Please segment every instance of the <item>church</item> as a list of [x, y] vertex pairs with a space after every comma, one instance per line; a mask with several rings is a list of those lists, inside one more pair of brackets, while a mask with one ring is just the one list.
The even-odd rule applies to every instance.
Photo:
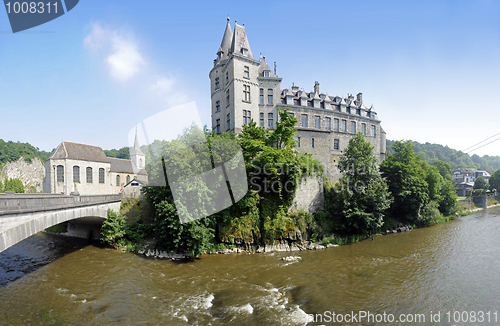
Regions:
[[276, 64], [271, 71], [263, 55], [257, 60], [252, 53], [244, 25], [239, 25], [235, 22], [233, 30], [228, 17], [224, 33], [209, 75], [211, 86], [212, 130], [217, 134], [230, 131], [236, 133], [241, 132], [243, 125], [248, 124], [253, 119], [259, 126], [273, 130], [279, 117], [278, 112], [287, 109], [298, 120], [295, 137], [299, 152], [309, 153], [324, 165], [326, 174], [333, 181], [341, 177], [336, 165], [351, 139], [360, 131], [374, 148], [374, 155], [380, 162], [386, 158], [386, 136], [374, 107], [367, 108], [363, 103], [362, 92], [355, 97], [351, 93], [346, 97], [328, 95], [320, 91], [319, 82], [316, 82], [312, 90], [307, 91], [294, 84], [289, 88], [281, 88], [281, 79], [276, 73]]
[[141, 186], [147, 184], [148, 175], [145, 169], [145, 154], [141, 151], [136, 133], [134, 145], [130, 150], [129, 159], [123, 159], [107, 157], [101, 147], [62, 141], [45, 163], [45, 175], [43, 183], [43, 192], [70, 195], [85, 195], [118, 194], [123, 193], [128, 197], [139, 197]]

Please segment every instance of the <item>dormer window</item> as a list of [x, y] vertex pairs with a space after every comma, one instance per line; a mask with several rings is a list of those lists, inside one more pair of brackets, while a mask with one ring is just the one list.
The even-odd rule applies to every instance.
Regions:
[[288, 91], [286, 88], [283, 92], [286, 97]]
[[247, 56], [248, 51], [249, 50], [245, 48], [241, 48], [241, 53], [245, 56]]
[[263, 77], [270, 77], [270, 71], [268, 70], [264, 70], [263, 73]]

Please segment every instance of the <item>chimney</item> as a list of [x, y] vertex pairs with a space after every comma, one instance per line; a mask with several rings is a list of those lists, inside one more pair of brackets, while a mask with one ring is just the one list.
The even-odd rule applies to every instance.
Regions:
[[295, 85], [294, 84], [293, 82], [292, 89], [295, 93], [296, 92], [299, 90], [299, 87]]
[[361, 92], [357, 94], [357, 99], [358, 105], [361, 105], [362, 103], [362, 94]]
[[319, 94], [319, 82], [317, 81], [315, 81], [314, 90], [315, 93]]

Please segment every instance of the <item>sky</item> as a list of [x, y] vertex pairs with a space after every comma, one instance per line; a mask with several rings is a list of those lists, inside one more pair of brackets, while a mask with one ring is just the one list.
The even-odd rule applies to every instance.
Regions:
[[[99, 146], [105, 149], [120, 148], [128, 145], [129, 132], [139, 123], [169, 108], [194, 102], [203, 124], [210, 125], [210, 81], [208, 76], [221, 41], [228, 15], [232, 26], [244, 23], [252, 52], [256, 58], [263, 52], [270, 67], [275, 61], [283, 89], [294, 84], [310, 92], [317, 80], [320, 84], [320, 91], [332, 96], [362, 93], [365, 106], [374, 106], [388, 139], [436, 143], [462, 150], [500, 132], [498, 117], [500, 101], [500, 1], [438, 1], [261, 1], [244, 2], [230, 1], [172, 1], [82, 0], [73, 10], [54, 20], [23, 32], [12, 33], [6, 11], [0, 8], [0, 139], [27, 142], [49, 152], [63, 140]], [[470, 153], [481, 155], [500, 155], [500, 140]]]

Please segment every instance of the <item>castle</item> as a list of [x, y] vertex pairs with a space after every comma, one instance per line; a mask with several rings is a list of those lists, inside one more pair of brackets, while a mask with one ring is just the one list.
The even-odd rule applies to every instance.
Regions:
[[295, 138], [300, 152], [309, 153], [324, 165], [326, 173], [330, 179], [336, 180], [341, 176], [336, 166], [349, 140], [361, 131], [374, 148], [374, 154], [380, 162], [385, 158], [386, 146], [386, 135], [372, 105], [369, 109], [363, 105], [362, 93], [357, 94], [356, 99], [351, 94], [346, 98], [338, 96], [330, 96], [320, 92], [317, 81], [312, 92], [307, 92], [294, 85], [289, 89], [281, 89], [281, 79], [276, 74], [276, 66], [271, 70], [263, 57], [255, 59], [249, 44], [244, 25], [235, 24], [233, 32], [228, 18], [224, 34], [212, 69], [209, 75], [211, 83], [212, 130], [218, 134], [228, 131], [240, 133], [244, 124], [248, 124], [253, 119], [259, 126], [274, 130], [278, 116], [278, 111], [287, 110], [298, 119]]

